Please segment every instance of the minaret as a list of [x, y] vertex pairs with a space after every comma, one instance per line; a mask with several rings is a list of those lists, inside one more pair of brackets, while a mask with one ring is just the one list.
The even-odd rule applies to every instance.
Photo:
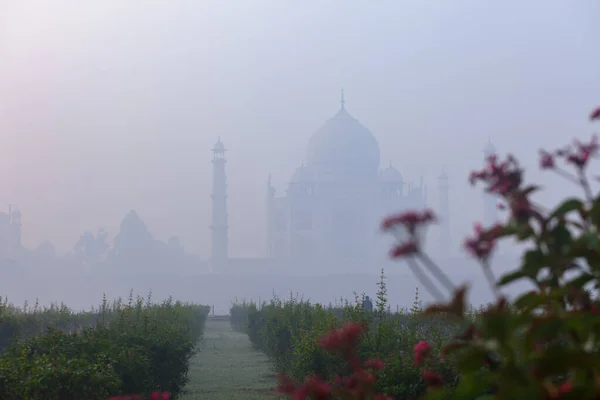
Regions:
[[345, 109], [345, 98], [344, 89], [342, 88], [340, 92], [341, 94], [340, 105], [340, 109], [343, 110]]
[[212, 150], [213, 154], [213, 176], [212, 205], [212, 223], [210, 227], [212, 232], [211, 263], [211, 267], [213, 271], [223, 270], [228, 258], [228, 225], [227, 202], [227, 186], [225, 168], [226, 161], [225, 156], [226, 149], [219, 138]]
[[450, 218], [449, 195], [449, 190], [448, 175], [444, 169], [439, 178], [438, 194], [439, 194], [440, 232], [440, 248], [446, 253], [447, 253], [451, 243]]
[[266, 257], [274, 257], [273, 246], [273, 201], [275, 194], [275, 190], [272, 184], [271, 174], [269, 174], [267, 181], [266, 211]]
[[[497, 212], [498, 208], [497, 201], [496, 197], [486, 192], [483, 196], [484, 208], [484, 220], [483, 218], [484, 227], [488, 228], [492, 226], [498, 222]], [[496, 155], [496, 149], [489, 139], [488, 142], [484, 148], [484, 161], [487, 163], [490, 156]]]

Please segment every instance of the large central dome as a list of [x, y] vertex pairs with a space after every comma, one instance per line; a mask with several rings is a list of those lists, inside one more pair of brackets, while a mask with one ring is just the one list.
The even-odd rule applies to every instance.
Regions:
[[347, 112], [342, 101], [342, 106], [338, 113], [324, 124], [310, 139], [307, 152], [307, 162], [308, 166], [318, 171], [325, 172], [361, 171], [363, 173], [375, 172], [379, 169], [380, 161], [380, 150], [377, 140], [371, 132]]

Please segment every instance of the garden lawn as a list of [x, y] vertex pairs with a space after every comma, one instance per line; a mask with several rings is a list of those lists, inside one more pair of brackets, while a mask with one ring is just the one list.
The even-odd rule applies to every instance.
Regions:
[[233, 331], [228, 320], [213, 320], [209, 318], [207, 321], [203, 340], [200, 345], [200, 352], [194, 356], [190, 363], [189, 376], [190, 380], [186, 388], [186, 394], [181, 396], [181, 400], [261, 400], [266, 399], [273, 400], [279, 398], [273, 389], [276, 384], [275, 376], [265, 355], [253, 349], [247, 335]]

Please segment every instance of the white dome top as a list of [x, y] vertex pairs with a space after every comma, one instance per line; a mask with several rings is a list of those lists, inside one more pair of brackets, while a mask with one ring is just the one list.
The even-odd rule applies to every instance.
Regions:
[[345, 171], [352, 170], [362, 170], [362, 172], [370, 172], [377, 173], [380, 163], [380, 151], [377, 140], [372, 133], [342, 107], [338, 113], [324, 124], [310, 139], [307, 154], [307, 166], [323, 172]]

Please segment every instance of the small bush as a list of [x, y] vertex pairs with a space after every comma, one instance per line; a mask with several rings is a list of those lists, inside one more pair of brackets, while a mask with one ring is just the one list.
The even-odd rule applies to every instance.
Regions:
[[72, 317], [71, 324], [91, 321], [88, 327], [72, 328], [70, 332], [51, 326], [42, 332], [36, 332], [56, 309], [43, 310], [33, 313], [14, 308], [4, 316], [13, 331], [8, 344], [0, 357], [0, 397], [4, 400], [30, 399], [59, 400], [103, 399], [123, 393], [150, 393], [156, 391], [166, 391], [176, 398], [187, 382], [187, 372], [190, 357], [194, 354], [195, 345], [202, 335], [208, 308], [169, 300], [159, 304], [138, 297], [135, 302], [132, 297], [126, 306], [120, 300], [109, 306], [106, 301], [95, 316], [90, 313], [76, 313], [62, 309], [63, 322], [68, 314]]

